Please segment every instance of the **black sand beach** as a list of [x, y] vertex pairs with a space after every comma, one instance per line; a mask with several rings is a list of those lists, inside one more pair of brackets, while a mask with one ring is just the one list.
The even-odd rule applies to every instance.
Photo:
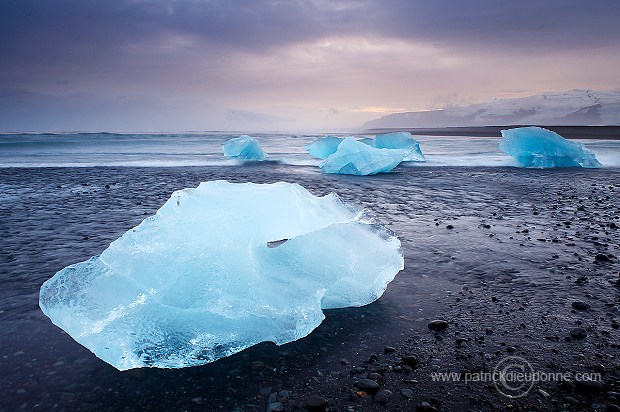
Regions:
[[[153, 410], [180, 411], [226, 411], [305, 410], [312, 394], [324, 398], [330, 411], [535, 410], [620, 411], [620, 172], [616, 169], [570, 170], [532, 170], [512, 168], [458, 168], [398, 167], [393, 173], [368, 177], [325, 175], [316, 168], [270, 164], [242, 167], [128, 168], [45, 168], [3, 169], [0, 175], [1, 242], [0, 255], [0, 368], [0, 410], [132, 411]], [[156, 211], [174, 191], [213, 179], [262, 183], [286, 181], [299, 183], [318, 196], [334, 191], [345, 200], [368, 208], [401, 239], [406, 265], [379, 300], [367, 307], [327, 311], [324, 323], [307, 338], [279, 347], [267, 342], [206, 366], [174, 370], [143, 369], [120, 372], [94, 356], [49, 321], [38, 308], [39, 286], [61, 268], [100, 253], [109, 243]], [[525, 396], [514, 398], [503, 396], [491, 382], [433, 382], [432, 372], [455, 372], [462, 380], [476, 372], [489, 372], [510, 355], [525, 359], [535, 371], [571, 373], [572, 379], [534, 383]], [[576, 373], [600, 373], [601, 382], [593, 383], [574, 378]], [[446, 320], [445, 330], [429, 330], [429, 321]]]

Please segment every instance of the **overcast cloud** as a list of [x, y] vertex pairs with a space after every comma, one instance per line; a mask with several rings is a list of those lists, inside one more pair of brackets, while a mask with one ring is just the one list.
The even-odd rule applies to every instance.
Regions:
[[549, 0], [500, 2], [488, 0], [452, 1], [376, 0], [342, 1], [178, 0], [58, 0], [5, 0], [0, 3], [0, 130], [214, 130], [218, 129], [281, 130], [339, 129], [359, 126], [365, 121], [394, 111], [431, 109], [456, 104], [579, 88], [620, 89], [620, 1]]

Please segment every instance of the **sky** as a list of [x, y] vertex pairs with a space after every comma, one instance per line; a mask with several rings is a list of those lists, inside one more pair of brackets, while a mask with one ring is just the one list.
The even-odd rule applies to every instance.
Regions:
[[335, 131], [359, 128], [366, 121], [394, 112], [427, 110], [569, 89], [620, 90], [620, 0], [523, 0], [515, 1], [475, 0], [1, 0], [0, 5], [0, 131], [172, 131], [229, 130], [264, 131]]

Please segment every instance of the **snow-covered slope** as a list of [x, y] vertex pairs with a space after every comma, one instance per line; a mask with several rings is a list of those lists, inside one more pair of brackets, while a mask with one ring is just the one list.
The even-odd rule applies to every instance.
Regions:
[[490, 102], [465, 106], [449, 106], [441, 110], [417, 112], [397, 113], [385, 116], [368, 122], [363, 125], [363, 129], [395, 128], [416, 127], [422, 128], [462, 126], [519, 125], [620, 125], [620, 91], [606, 91], [572, 90], [567, 92], [557, 93], [549, 93], [516, 99], [497, 99]]

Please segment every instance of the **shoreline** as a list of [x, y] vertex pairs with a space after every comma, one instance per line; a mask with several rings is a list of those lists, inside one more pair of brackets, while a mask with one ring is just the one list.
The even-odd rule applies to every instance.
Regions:
[[[511, 126], [492, 126], [470, 127], [421, 128], [391, 128], [369, 129], [364, 131], [364, 133], [372, 134], [387, 133], [400, 131], [409, 132], [414, 135], [445, 136], [443, 137], [458, 136], [481, 137], [496, 137], [501, 138], [501, 130], [528, 126], [526, 125], [515, 125]], [[577, 139], [592, 140], [596, 139], [605, 140], [620, 140], [620, 126], [539, 126], [555, 132], [568, 139]]]
[[[620, 225], [620, 171], [609, 169], [532, 169], [477, 167], [398, 167], [393, 173], [368, 177], [329, 175], [309, 168], [273, 164], [239, 167], [115, 168], [108, 167], [78, 168], [7, 169], [0, 178], [5, 238], [0, 259], [3, 316], [0, 320], [0, 348], [6, 355], [0, 388], [6, 395], [0, 402], [0, 409], [15, 410], [23, 405], [72, 410], [187, 410], [262, 411], [279, 402], [287, 410], [306, 410], [307, 399], [314, 394], [328, 401], [329, 411], [476, 410], [584, 410], [600, 404], [602, 410], [620, 401], [620, 331], [618, 288]], [[368, 209], [401, 239], [406, 265], [379, 300], [365, 307], [329, 310], [323, 323], [307, 337], [280, 347], [266, 342], [205, 366], [181, 369], [136, 369], [121, 373], [103, 362], [49, 322], [38, 308], [38, 289], [42, 282], [64, 267], [100, 253], [112, 241], [156, 211], [174, 190], [196, 186], [202, 180], [266, 183], [281, 181], [297, 182], [318, 196], [334, 191], [346, 201]], [[601, 387], [580, 382], [540, 382], [524, 397], [512, 399], [502, 395], [488, 382], [432, 382], [433, 372], [490, 373], [501, 360], [513, 355], [526, 359], [537, 371], [602, 374]], [[438, 318], [448, 322], [444, 330], [430, 330], [427, 324]], [[571, 337], [573, 329], [583, 328], [585, 336]], [[588, 309], [574, 309], [575, 301], [586, 302]], [[597, 261], [597, 253], [611, 256], [609, 262]]]

